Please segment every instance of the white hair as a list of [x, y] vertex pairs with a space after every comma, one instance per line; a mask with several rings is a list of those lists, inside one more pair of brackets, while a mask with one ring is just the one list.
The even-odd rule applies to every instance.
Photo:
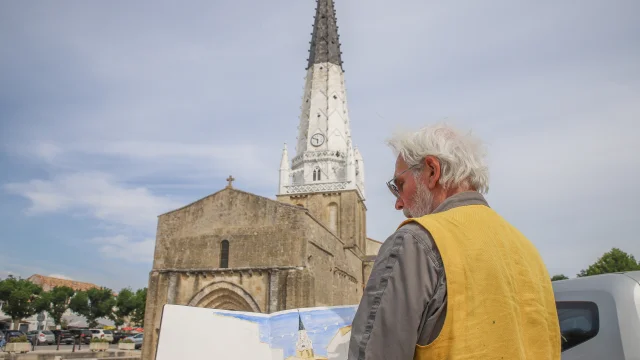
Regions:
[[470, 133], [464, 134], [453, 127], [443, 123], [423, 127], [416, 131], [405, 131], [396, 134], [386, 142], [393, 149], [396, 156], [401, 156], [409, 167], [416, 166], [416, 174], [424, 165], [423, 161], [426, 156], [434, 156], [439, 160], [441, 169], [439, 184], [445, 188], [459, 187], [464, 188], [472, 188], [481, 193], [487, 193], [489, 189], [489, 171], [484, 159], [486, 155], [485, 147], [480, 140], [474, 137]]

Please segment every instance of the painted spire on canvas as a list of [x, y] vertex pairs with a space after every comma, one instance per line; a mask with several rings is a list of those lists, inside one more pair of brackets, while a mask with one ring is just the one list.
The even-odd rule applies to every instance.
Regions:
[[299, 321], [298, 339], [296, 343], [296, 358], [303, 359], [315, 359], [314, 355], [312, 342], [308, 335], [306, 331], [303, 323], [301, 319], [300, 313], [298, 313]]

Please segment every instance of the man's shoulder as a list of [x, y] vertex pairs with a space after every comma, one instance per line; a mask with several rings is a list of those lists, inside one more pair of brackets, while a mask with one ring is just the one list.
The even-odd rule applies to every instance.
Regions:
[[434, 240], [430, 232], [417, 222], [413, 221], [406, 223], [400, 227], [392, 234], [388, 237], [379, 250], [379, 256], [383, 256], [388, 255], [396, 249], [402, 248], [406, 251], [424, 251], [437, 263], [441, 263], [440, 255]]

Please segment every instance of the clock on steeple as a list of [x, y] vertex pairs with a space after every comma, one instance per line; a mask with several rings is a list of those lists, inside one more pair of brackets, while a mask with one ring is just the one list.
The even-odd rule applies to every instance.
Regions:
[[316, 147], [317, 147], [323, 144], [325, 140], [325, 139], [324, 135], [320, 133], [317, 133], [313, 135], [310, 140], [312, 145]]

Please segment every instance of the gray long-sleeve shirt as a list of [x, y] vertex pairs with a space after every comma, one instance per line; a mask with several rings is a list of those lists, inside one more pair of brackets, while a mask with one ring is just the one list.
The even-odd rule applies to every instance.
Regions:
[[[416, 344], [427, 345], [437, 338], [443, 326], [447, 304], [446, 278], [440, 254], [430, 233], [413, 221], [401, 227], [384, 242], [375, 261], [361, 301], [354, 318], [349, 348], [348, 360], [396, 360], [413, 359]], [[442, 212], [459, 206], [474, 205], [488, 205], [481, 193], [469, 191], [457, 194], [445, 200], [433, 213]]]

